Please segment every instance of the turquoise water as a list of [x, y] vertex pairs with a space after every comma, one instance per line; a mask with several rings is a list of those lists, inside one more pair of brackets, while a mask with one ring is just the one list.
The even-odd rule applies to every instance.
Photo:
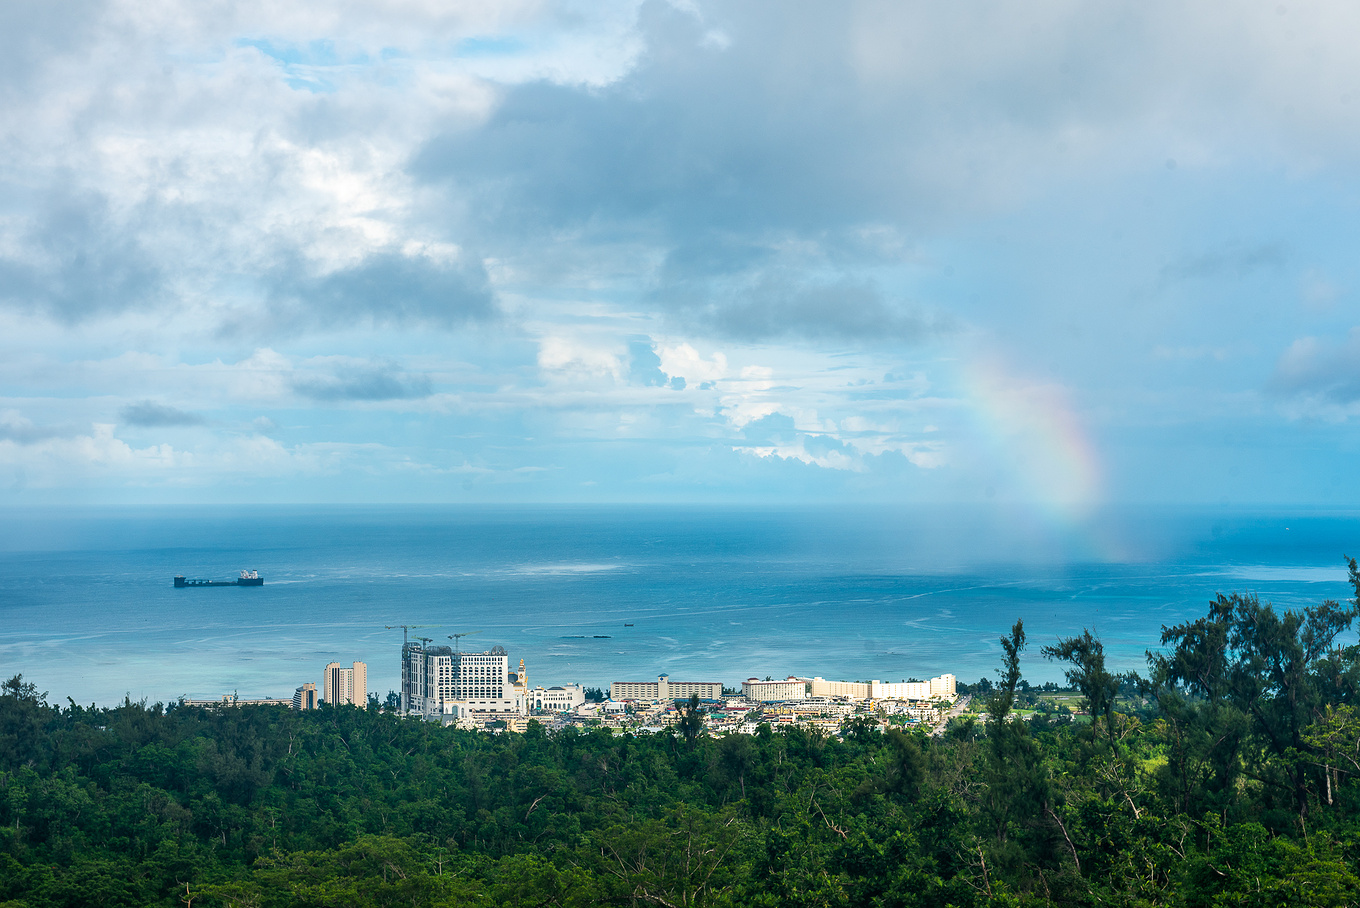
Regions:
[[[414, 631], [445, 643], [447, 634], [471, 632], [463, 648], [506, 647], [514, 663], [525, 659], [531, 684], [578, 682], [593, 686], [657, 676], [737, 683], [750, 676], [819, 675], [828, 678], [898, 680], [950, 672], [969, 682], [996, 670], [998, 637], [1023, 616], [1032, 646], [1023, 666], [1030, 681], [1059, 680], [1060, 669], [1038, 657], [1039, 646], [1088, 626], [1102, 635], [1114, 669], [1142, 669], [1145, 649], [1157, 646], [1161, 626], [1199, 616], [1216, 592], [1253, 591], [1285, 608], [1351, 596], [1341, 555], [1360, 552], [1360, 517], [1352, 513], [1129, 514], [1058, 534], [995, 513], [649, 508], [243, 508], [5, 511], [0, 529], [0, 674], [22, 673], [56, 702], [168, 701], [179, 696], [284, 696], [306, 680], [318, 683], [327, 661], [367, 661], [371, 691], [397, 687], [402, 632], [384, 625], [438, 625]], [[241, 568], [258, 569], [267, 581], [261, 588], [173, 589], [174, 574], [230, 580]]]

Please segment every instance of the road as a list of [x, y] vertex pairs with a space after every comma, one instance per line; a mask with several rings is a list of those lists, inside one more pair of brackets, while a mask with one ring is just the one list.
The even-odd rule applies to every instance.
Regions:
[[931, 736], [941, 736], [947, 726], [950, 719], [963, 714], [966, 710], [971, 700], [971, 696], [962, 696], [957, 699], [952, 707], [943, 715], [941, 719], [931, 731]]

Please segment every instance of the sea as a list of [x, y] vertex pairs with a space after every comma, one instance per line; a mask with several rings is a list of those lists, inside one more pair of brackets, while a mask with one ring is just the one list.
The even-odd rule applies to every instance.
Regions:
[[[1021, 667], [1030, 683], [1062, 680], [1062, 666], [1043, 659], [1041, 647], [1088, 628], [1103, 640], [1112, 670], [1143, 671], [1166, 626], [1196, 619], [1219, 593], [1253, 593], [1283, 609], [1353, 598], [1343, 556], [1360, 553], [1360, 512], [1245, 509], [1126, 511], [1071, 522], [1016, 509], [615, 506], [206, 506], [0, 510], [0, 676], [23, 675], [54, 703], [111, 706], [125, 700], [168, 703], [181, 698], [288, 697], [305, 681], [319, 685], [327, 662], [367, 662], [370, 691], [382, 697], [399, 686], [402, 639], [422, 637], [473, 652], [503, 646], [515, 667], [523, 659], [531, 686], [575, 683], [607, 689], [614, 680], [703, 680], [738, 687], [745, 678], [795, 676], [894, 681], [952, 673], [964, 682], [995, 676], [1000, 663], [999, 637], [1022, 618], [1029, 643]], [[176, 589], [173, 576], [228, 580], [244, 569], [260, 571], [263, 587]]]

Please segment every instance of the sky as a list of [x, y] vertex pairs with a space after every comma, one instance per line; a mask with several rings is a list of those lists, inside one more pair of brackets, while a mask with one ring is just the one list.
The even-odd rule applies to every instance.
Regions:
[[1065, 523], [1130, 503], [1357, 508], [1360, 401], [1360, 54], [1360, 8], [1351, 3], [1029, 3], [388, 2], [75, 0], [0, 4], [0, 506], [228, 502], [823, 502], [1004, 504]]

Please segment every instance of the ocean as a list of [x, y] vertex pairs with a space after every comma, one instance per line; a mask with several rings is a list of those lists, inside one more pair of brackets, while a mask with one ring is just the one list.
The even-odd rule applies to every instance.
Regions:
[[[604, 688], [613, 680], [712, 680], [735, 686], [748, 677], [820, 676], [830, 679], [899, 681], [951, 672], [964, 682], [994, 675], [1001, 659], [997, 639], [1023, 617], [1030, 645], [1021, 666], [1031, 683], [1061, 679], [1061, 667], [1041, 659], [1039, 647], [1089, 627], [1104, 640], [1111, 669], [1140, 671], [1164, 626], [1199, 617], [1217, 592], [1253, 592], [1285, 609], [1351, 596], [1342, 555], [1360, 553], [1360, 513], [1220, 511], [1113, 514], [1062, 528], [1028, 513], [948, 509], [619, 507], [221, 507], [165, 508], [13, 509], [0, 513], [0, 675], [22, 674], [57, 703], [169, 702], [179, 697], [286, 697], [332, 662], [367, 662], [370, 691], [383, 695], [399, 686], [402, 624], [439, 643], [458, 633], [465, 651], [503, 646], [536, 686], [576, 682]], [[255, 588], [174, 589], [173, 575], [230, 580], [242, 569], [258, 569], [266, 585]]]

